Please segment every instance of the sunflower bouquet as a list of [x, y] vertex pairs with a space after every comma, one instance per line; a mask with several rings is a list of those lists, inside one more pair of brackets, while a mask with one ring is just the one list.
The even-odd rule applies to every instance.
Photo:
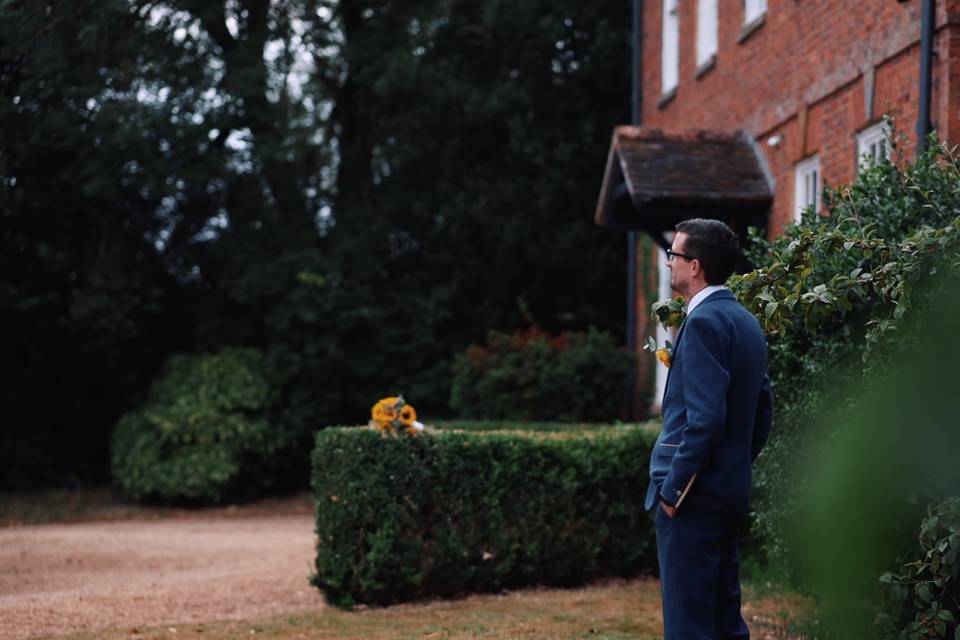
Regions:
[[417, 415], [413, 406], [407, 403], [402, 396], [382, 398], [371, 408], [371, 424], [384, 435], [395, 435], [402, 433], [409, 435], [415, 435], [424, 429], [424, 425], [416, 420]]

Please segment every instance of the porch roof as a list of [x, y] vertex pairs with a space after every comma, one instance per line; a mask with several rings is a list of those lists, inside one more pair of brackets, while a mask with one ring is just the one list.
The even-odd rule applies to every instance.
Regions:
[[614, 132], [595, 216], [597, 224], [618, 230], [644, 230], [658, 236], [686, 218], [701, 217], [724, 219], [735, 228], [750, 225], [765, 226], [767, 213], [773, 198], [773, 180], [754, 141], [742, 132], [734, 135], [700, 130], [681, 130], [673, 131], [633, 126], [619, 126]]

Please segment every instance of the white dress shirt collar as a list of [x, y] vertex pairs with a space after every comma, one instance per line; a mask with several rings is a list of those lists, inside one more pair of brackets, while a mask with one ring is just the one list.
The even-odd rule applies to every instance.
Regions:
[[687, 305], [686, 314], [688, 318], [696, 307], [712, 294], [718, 291], [726, 289], [726, 287], [722, 285], [711, 285], [702, 289], [691, 298]]

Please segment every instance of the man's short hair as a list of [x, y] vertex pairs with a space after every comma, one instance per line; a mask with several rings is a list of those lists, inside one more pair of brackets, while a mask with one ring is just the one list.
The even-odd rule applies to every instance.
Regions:
[[734, 272], [740, 259], [740, 251], [738, 238], [731, 228], [719, 220], [695, 218], [676, 224], [676, 231], [687, 235], [683, 249], [685, 253], [700, 261], [707, 285], [723, 285]]

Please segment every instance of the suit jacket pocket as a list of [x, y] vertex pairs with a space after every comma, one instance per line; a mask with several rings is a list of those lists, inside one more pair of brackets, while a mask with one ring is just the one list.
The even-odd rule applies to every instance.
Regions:
[[680, 444], [659, 443], [655, 446], [653, 454], [656, 461], [663, 463], [664, 462], [669, 462], [674, 456]]

